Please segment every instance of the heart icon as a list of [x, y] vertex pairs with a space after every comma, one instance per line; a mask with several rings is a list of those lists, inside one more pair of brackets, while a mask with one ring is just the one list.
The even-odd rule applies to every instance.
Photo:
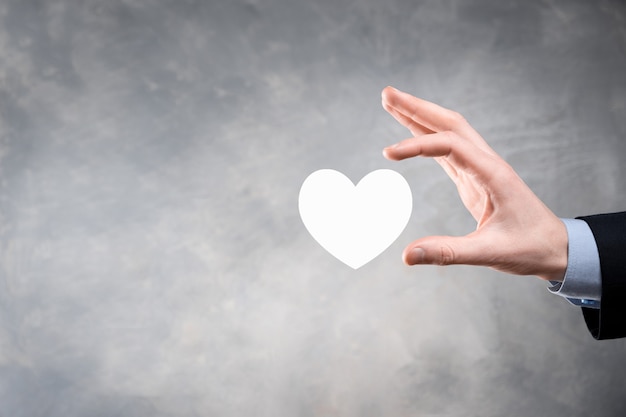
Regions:
[[305, 226], [314, 239], [331, 254], [344, 263], [356, 270], [375, 258], [392, 244], [406, 227], [412, 211], [412, 196], [410, 188], [403, 176], [394, 171], [386, 169], [377, 170], [369, 173], [355, 186], [343, 173], [329, 169], [323, 169], [314, 172], [308, 176], [302, 185], [299, 196], [299, 209], [301, 218]]

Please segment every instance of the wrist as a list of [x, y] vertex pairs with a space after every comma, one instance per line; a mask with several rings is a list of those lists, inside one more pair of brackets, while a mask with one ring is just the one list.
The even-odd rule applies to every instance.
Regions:
[[568, 264], [568, 235], [566, 226], [561, 220], [555, 217], [552, 227], [548, 228], [548, 239], [549, 249], [545, 252], [549, 255], [546, 261], [544, 272], [539, 275], [540, 278], [550, 281], [562, 282], [565, 276]]

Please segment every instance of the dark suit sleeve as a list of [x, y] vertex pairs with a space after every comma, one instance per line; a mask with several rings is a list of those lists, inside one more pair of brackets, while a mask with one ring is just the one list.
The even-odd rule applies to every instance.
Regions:
[[621, 213], [605, 214], [581, 217], [589, 226], [594, 236], [598, 248], [602, 279], [601, 309], [583, 308], [583, 314], [589, 330], [595, 339], [610, 339], [626, 337], [626, 211]]

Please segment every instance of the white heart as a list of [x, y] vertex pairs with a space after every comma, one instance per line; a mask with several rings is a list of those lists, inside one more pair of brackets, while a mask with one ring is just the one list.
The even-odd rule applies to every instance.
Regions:
[[393, 243], [406, 227], [412, 211], [412, 196], [410, 188], [404, 177], [395, 171], [384, 169], [374, 171], [365, 176], [356, 186], [342, 173], [329, 169], [323, 169], [314, 172], [308, 176], [302, 185], [299, 196], [299, 209], [301, 218], [305, 226], [314, 239], [333, 256], [354, 269], [361, 267], [379, 255]]

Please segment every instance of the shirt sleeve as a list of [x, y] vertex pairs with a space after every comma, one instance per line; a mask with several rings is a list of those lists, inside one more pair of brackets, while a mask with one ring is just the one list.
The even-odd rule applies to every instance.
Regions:
[[548, 288], [552, 293], [565, 297], [573, 305], [590, 308], [600, 308], [602, 282], [599, 255], [595, 239], [587, 223], [583, 220], [571, 219], [561, 219], [566, 227], [568, 235], [568, 264], [563, 282], [551, 281], [552, 286]]

